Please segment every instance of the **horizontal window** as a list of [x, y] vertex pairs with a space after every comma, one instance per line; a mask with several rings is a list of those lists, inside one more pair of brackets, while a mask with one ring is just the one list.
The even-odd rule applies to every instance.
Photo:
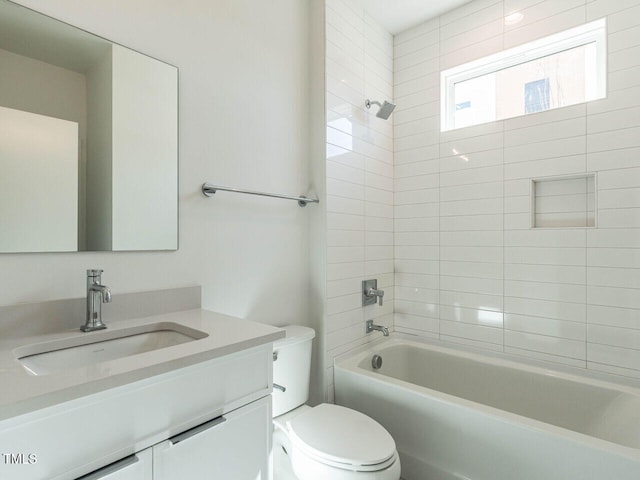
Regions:
[[582, 103], [606, 96], [606, 28], [605, 19], [596, 21], [441, 72], [442, 131], [460, 128]]

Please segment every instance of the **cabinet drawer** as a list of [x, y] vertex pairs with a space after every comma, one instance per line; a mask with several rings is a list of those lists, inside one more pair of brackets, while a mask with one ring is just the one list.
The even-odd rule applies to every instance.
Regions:
[[78, 480], [152, 480], [152, 449], [150, 448], [128, 457], [77, 479]]
[[176, 436], [153, 447], [153, 460], [154, 480], [174, 480], [180, 478], [204, 480], [212, 479], [254, 480], [258, 478], [268, 478], [268, 456], [271, 446], [271, 397], [267, 396], [261, 399]]

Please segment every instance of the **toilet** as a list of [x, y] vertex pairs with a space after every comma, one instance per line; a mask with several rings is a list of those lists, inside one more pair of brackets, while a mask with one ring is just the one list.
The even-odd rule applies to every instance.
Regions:
[[360, 412], [340, 406], [325, 403], [312, 407], [305, 405], [308, 399], [312, 340], [316, 334], [312, 328], [294, 325], [282, 327], [286, 332], [286, 337], [274, 343], [273, 364], [273, 443], [275, 480], [400, 480], [400, 461], [393, 438], [378, 422]]

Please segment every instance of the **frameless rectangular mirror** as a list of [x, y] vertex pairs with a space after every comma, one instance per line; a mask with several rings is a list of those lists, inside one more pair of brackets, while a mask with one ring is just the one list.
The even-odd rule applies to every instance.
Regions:
[[178, 241], [178, 131], [177, 68], [6, 0], [0, 0], [0, 252], [46, 252], [176, 250]]

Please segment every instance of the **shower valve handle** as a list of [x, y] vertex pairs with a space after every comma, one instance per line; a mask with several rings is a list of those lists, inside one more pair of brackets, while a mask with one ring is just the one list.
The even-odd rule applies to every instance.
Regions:
[[371, 297], [377, 297], [378, 299], [379, 306], [383, 306], [383, 302], [384, 290], [380, 290], [372, 288], [369, 288], [366, 292], [366, 296]]

